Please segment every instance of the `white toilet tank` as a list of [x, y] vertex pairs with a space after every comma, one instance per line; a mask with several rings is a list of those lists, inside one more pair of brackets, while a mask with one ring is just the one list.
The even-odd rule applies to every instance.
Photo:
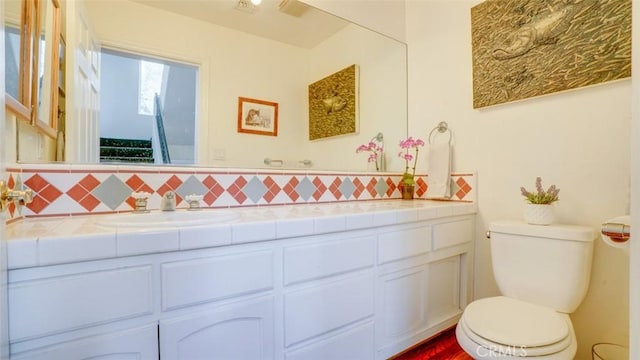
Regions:
[[547, 226], [528, 224], [516, 221], [497, 221], [490, 224], [490, 238], [493, 272], [499, 288], [503, 295], [536, 304], [543, 305], [564, 313], [572, 313], [581, 303], [588, 289], [590, 279], [593, 247], [593, 241], [596, 236], [594, 229], [582, 226], [556, 224]]

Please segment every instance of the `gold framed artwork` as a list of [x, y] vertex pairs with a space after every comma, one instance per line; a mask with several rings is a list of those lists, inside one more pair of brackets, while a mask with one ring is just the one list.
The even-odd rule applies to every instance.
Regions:
[[246, 133], [273, 136], [277, 136], [278, 128], [278, 103], [267, 101], [242, 97], [238, 97], [238, 108], [237, 131], [240, 133]]
[[600, 1], [596, 0], [487, 0], [471, 8], [473, 72], [473, 108], [480, 108], [629, 77], [631, 76], [631, 0]]
[[348, 134], [358, 133], [358, 93], [359, 71], [358, 66], [354, 64], [309, 85], [308, 91], [309, 111], [309, 140], [314, 140]]

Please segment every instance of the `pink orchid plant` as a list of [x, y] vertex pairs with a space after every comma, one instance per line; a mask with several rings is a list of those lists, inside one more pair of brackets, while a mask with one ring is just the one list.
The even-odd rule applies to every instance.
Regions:
[[376, 143], [377, 142], [372, 141], [367, 144], [360, 145], [356, 150], [356, 153], [365, 152], [370, 152], [368, 159], [368, 162], [375, 162], [376, 171], [379, 171], [379, 161], [378, 163], [379, 156], [383, 151], [383, 146]]
[[[419, 148], [420, 147], [425, 145], [424, 141], [420, 139], [414, 139], [410, 135], [406, 140], [402, 140], [399, 145], [403, 150], [399, 152], [398, 156], [405, 160], [405, 171], [402, 179], [402, 183], [406, 185], [415, 185], [415, 180], [414, 180]], [[413, 165], [409, 173], [409, 164], [413, 159]], [[411, 149], [415, 150], [415, 155], [411, 154]]]

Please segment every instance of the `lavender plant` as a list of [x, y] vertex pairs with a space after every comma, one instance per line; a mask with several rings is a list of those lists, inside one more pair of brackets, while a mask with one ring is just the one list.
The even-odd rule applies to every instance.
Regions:
[[551, 204], [559, 200], [558, 196], [560, 189], [553, 185], [552, 185], [545, 191], [542, 186], [542, 181], [541, 177], [536, 177], [536, 192], [531, 192], [527, 191], [524, 187], [521, 187], [521, 193], [526, 199], [529, 203], [534, 204]]

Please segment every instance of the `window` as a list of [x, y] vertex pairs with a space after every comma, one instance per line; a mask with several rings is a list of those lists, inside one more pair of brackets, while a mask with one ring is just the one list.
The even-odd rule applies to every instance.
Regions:
[[164, 68], [164, 65], [160, 63], [143, 60], [139, 60], [139, 78], [138, 111], [139, 115], [154, 115], [154, 102], [155, 96], [161, 93]]
[[[196, 116], [198, 67], [146, 55], [129, 53], [110, 49], [102, 49], [100, 83], [100, 132], [101, 144], [110, 144], [101, 147], [101, 162], [136, 162], [184, 164], [194, 164], [196, 160]], [[122, 150], [114, 149], [115, 145], [122, 146]]]

